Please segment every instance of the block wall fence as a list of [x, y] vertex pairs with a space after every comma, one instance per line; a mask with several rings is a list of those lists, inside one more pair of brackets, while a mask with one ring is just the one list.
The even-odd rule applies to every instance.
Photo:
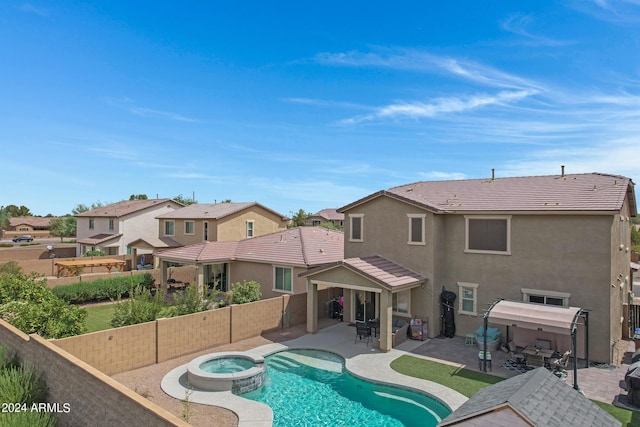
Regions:
[[[188, 426], [184, 421], [110, 378], [114, 374], [162, 362], [183, 355], [257, 336], [264, 332], [306, 323], [306, 294], [283, 296], [241, 305], [235, 305], [194, 314], [171, 318], [56, 340], [46, 340], [35, 334], [27, 335], [0, 319], [0, 344], [17, 354], [22, 362], [28, 364], [44, 375], [49, 390], [48, 403], [70, 404], [70, 412], [56, 414], [61, 425], [70, 426]], [[319, 314], [324, 313], [323, 307], [329, 293], [325, 290], [319, 292]]]

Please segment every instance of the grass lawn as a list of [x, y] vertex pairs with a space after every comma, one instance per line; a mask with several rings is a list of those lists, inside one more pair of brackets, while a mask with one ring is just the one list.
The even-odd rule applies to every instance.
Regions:
[[94, 332], [112, 328], [110, 322], [115, 309], [115, 304], [105, 304], [103, 305], [98, 305], [85, 307], [88, 313], [86, 324], [88, 332]]
[[[459, 368], [444, 364], [404, 355], [398, 358], [391, 363], [391, 368], [400, 373], [410, 376], [431, 381], [448, 387], [468, 397], [472, 396], [481, 389], [487, 386], [500, 382], [503, 378], [463, 368]], [[621, 422], [623, 426], [633, 427], [640, 426], [640, 413], [633, 412], [604, 402], [593, 401], [599, 406]]]

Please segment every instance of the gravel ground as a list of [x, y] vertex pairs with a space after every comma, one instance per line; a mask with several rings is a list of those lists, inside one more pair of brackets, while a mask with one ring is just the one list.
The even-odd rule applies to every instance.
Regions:
[[219, 407], [190, 403], [186, 405], [181, 401], [166, 394], [160, 387], [161, 380], [171, 370], [179, 366], [190, 362], [193, 358], [213, 352], [226, 351], [243, 351], [267, 344], [285, 341], [296, 338], [305, 334], [306, 323], [281, 331], [280, 330], [264, 334], [260, 336], [229, 344], [214, 347], [157, 364], [113, 375], [112, 378], [154, 403], [162, 407], [180, 418], [187, 419], [185, 412], [188, 409], [188, 421], [191, 425], [199, 427], [209, 426], [224, 427], [234, 427], [238, 425], [238, 419], [234, 412]]

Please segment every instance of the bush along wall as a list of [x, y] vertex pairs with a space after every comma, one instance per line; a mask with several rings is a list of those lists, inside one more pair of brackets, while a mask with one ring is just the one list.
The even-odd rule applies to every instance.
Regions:
[[151, 289], [154, 283], [154, 278], [150, 273], [127, 276], [118, 276], [107, 279], [99, 279], [92, 281], [84, 281], [68, 285], [63, 285], [52, 288], [53, 294], [71, 304], [81, 304], [113, 300], [129, 297], [129, 291], [139, 286], [146, 289]]

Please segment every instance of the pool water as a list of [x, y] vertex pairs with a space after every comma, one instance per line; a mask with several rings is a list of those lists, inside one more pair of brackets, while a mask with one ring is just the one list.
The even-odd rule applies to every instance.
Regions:
[[245, 398], [264, 403], [272, 408], [274, 416], [273, 427], [293, 426], [435, 426], [452, 411], [439, 402], [425, 395], [396, 387], [380, 385], [361, 380], [344, 371], [344, 359], [332, 353], [315, 350], [292, 350], [277, 353], [265, 358], [267, 373], [263, 388], [241, 395]]
[[200, 365], [200, 369], [206, 372], [220, 374], [227, 374], [239, 372], [252, 368], [255, 365], [253, 361], [242, 357], [225, 357], [223, 358], [219, 358], [206, 361]]

